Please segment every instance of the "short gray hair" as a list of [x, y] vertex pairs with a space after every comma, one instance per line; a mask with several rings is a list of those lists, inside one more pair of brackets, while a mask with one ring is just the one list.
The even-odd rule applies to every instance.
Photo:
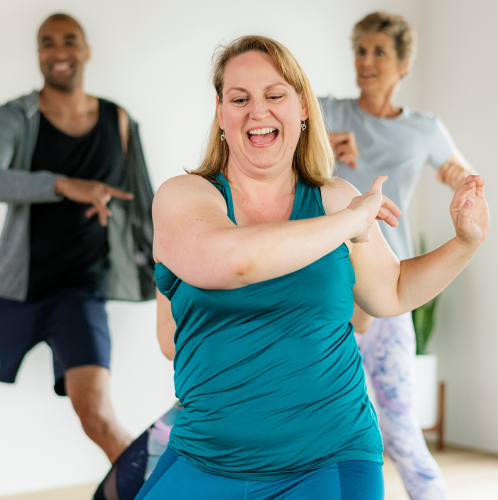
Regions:
[[392, 38], [397, 55], [398, 61], [410, 60], [414, 59], [416, 52], [416, 34], [407, 21], [402, 15], [392, 14], [382, 11], [377, 11], [366, 16], [355, 25], [353, 29], [352, 36], [353, 48], [356, 49], [359, 42], [360, 38], [367, 34], [374, 33], [384, 33]]

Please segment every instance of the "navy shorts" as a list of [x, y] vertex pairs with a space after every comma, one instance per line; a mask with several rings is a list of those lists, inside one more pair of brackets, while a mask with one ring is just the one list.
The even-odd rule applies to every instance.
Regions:
[[365, 461], [348, 461], [336, 463], [322, 468], [295, 474], [283, 479], [271, 481], [251, 481], [229, 478], [204, 472], [190, 465], [187, 460], [169, 447], [159, 461], [154, 471], [134, 500], [161, 500], [167, 498], [178, 500], [196, 500], [201, 498], [205, 500], [270, 500], [274, 499], [285, 500], [384, 500], [384, 484], [381, 463]]
[[44, 299], [19, 302], [0, 298], [0, 382], [13, 383], [25, 354], [37, 344], [44, 341], [51, 347], [53, 354], [54, 377], [55, 381], [54, 390], [60, 396], [66, 395], [64, 377], [66, 370], [79, 366], [94, 365], [109, 368], [111, 341], [107, 322], [106, 299], [102, 292], [76, 288], [63, 290]]

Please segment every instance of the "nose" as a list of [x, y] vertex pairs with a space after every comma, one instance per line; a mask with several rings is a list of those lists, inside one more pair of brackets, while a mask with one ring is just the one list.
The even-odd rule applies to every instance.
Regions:
[[61, 44], [55, 43], [50, 52], [51, 58], [58, 60], [66, 59], [68, 55], [67, 52], [67, 48], [63, 45], [65, 44]]
[[362, 58], [362, 65], [367, 67], [372, 65], [374, 61], [373, 53], [370, 51], [366, 51]]
[[261, 120], [265, 118], [269, 114], [269, 110], [268, 103], [264, 97], [259, 98], [255, 98], [251, 99], [249, 106], [250, 106], [249, 111], [249, 117], [254, 120]]

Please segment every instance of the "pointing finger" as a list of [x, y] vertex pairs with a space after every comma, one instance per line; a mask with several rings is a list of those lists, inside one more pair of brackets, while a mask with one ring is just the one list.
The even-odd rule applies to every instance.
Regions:
[[382, 184], [387, 181], [388, 177], [389, 176], [385, 175], [383, 176], [379, 176], [373, 181], [372, 186], [370, 191], [373, 192], [381, 192], [382, 188]]
[[110, 186], [106, 186], [106, 193], [107, 193], [113, 197], [119, 198], [127, 200], [131, 200], [134, 198], [134, 194], [117, 189]]

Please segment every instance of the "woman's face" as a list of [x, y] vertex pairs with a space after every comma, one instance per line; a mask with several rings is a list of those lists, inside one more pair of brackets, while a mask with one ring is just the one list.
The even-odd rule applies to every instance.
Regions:
[[355, 52], [355, 63], [357, 75], [357, 83], [362, 92], [383, 92], [390, 91], [396, 86], [403, 75], [407, 72], [409, 65], [409, 60], [399, 61], [397, 55], [392, 38], [388, 35], [384, 33], [373, 33], [362, 36], [357, 45]]
[[223, 103], [217, 102], [217, 110], [220, 126], [224, 131], [230, 151], [229, 166], [235, 166], [251, 177], [272, 177], [278, 175], [287, 168], [291, 169], [293, 156], [301, 133], [301, 121], [308, 117], [306, 101], [298, 95], [293, 87], [281, 76], [269, 55], [258, 51], [251, 51], [231, 59], [226, 65], [224, 74]]

